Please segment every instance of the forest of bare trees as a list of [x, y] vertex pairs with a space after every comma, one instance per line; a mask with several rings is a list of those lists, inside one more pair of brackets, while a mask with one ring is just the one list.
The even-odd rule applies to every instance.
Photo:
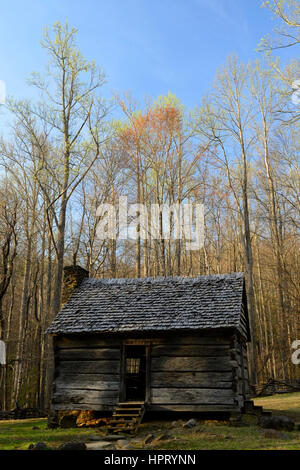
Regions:
[[[104, 73], [82, 56], [76, 42], [76, 30], [57, 24], [44, 33], [42, 45], [48, 55], [49, 63], [45, 74], [32, 74], [31, 85], [38, 90], [40, 99], [30, 101], [10, 98], [6, 104], [11, 116], [11, 128], [0, 140], [0, 339], [7, 344], [7, 365], [1, 367], [0, 386], [0, 409], [10, 409], [16, 406], [46, 408], [49, 400], [49, 365], [51, 361], [51, 344], [45, 330], [60, 308], [63, 266], [77, 264], [88, 270], [92, 277], [193, 276], [237, 272], [246, 272], [249, 316], [252, 332], [252, 344], [249, 354], [252, 384], [259, 384], [271, 379], [291, 381], [299, 377], [299, 367], [291, 362], [293, 340], [300, 339], [299, 308], [300, 264], [299, 246], [299, 196], [300, 110], [291, 99], [293, 77], [300, 76], [299, 60], [282, 66], [270, 51], [279, 47], [300, 46], [299, 8], [296, 2], [273, 1], [268, 5], [282, 20], [285, 29], [273, 40], [266, 38], [260, 47], [270, 52], [260, 54], [255, 62], [244, 64], [234, 55], [228, 58], [216, 75], [213, 87], [193, 109], [187, 109], [172, 93], [139, 104], [131, 94], [116, 94], [109, 103], [103, 99]], [[102, 202], [116, 205], [123, 194], [134, 204], [203, 204], [205, 209], [205, 246], [199, 251], [188, 251], [183, 241], [170, 239], [144, 240], [140, 235], [134, 240], [100, 240], [97, 236], [97, 209]]]

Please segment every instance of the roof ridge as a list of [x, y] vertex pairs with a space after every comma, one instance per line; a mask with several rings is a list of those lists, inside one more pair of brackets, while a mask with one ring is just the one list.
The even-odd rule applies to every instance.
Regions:
[[234, 273], [203, 275], [194, 277], [184, 276], [173, 276], [159, 277], [129, 278], [85, 278], [81, 284], [109, 284], [130, 284], [153, 283], [171, 282], [188, 283], [193, 283], [201, 281], [212, 280], [222, 280], [235, 278], [240, 279], [245, 277], [244, 272], [232, 272]]

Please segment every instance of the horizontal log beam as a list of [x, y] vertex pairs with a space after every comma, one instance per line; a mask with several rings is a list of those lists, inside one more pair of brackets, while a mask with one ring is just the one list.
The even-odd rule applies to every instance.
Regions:
[[239, 411], [240, 407], [237, 405], [213, 405], [209, 404], [205, 405], [193, 404], [182, 405], [166, 404], [154, 404], [150, 403], [148, 406], [149, 411], [160, 411], [164, 412], [168, 411], [175, 412], [197, 412], [201, 413], [228, 412], [228, 413], [233, 412]]
[[79, 390], [72, 390], [56, 388], [53, 398], [52, 402], [55, 404], [59, 403], [68, 404], [72, 404], [72, 405], [84, 403], [95, 404], [114, 404], [118, 400], [119, 396], [118, 391], [111, 391]]
[[104, 404], [97, 404], [83, 403], [74, 405], [70, 404], [64, 404], [52, 403], [51, 408], [51, 410], [62, 411], [78, 411], [85, 410], [100, 411], [111, 412], [116, 404], [118, 402], [116, 401], [115, 403], [106, 405]]
[[151, 377], [151, 387], [167, 387], [190, 388], [220, 388], [220, 389], [232, 387], [233, 373], [231, 372], [165, 372], [152, 372]]
[[68, 349], [63, 349], [59, 350], [57, 355], [59, 359], [64, 360], [102, 360], [106, 359], [113, 360], [120, 360], [120, 349], [97, 348], [99, 349], [79, 348], [70, 348]]
[[[119, 390], [120, 382], [118, 376], [107, 376], [107, 379], [91, 379], [89, 376], [93, 374], [84, 374], [79, 376], [67, 376], [59, 377], [55, 380], [55, 384], [56, 388], [67, 389], [74, 389], [97, 390]], [[96, 373], [94, 376], [96, 377]], [[89, 377], [88, 379], [85, 377]]]
[[55, 338], [55, 346], [61, 349], [76, 348], [92, 348], [96, 347], [115, 348], [120, 348], [122, 343], [121, 339], [108, 336], [106, 338], [102, 338], [92, 335], [79, 335], [81, 336], [65, 337], [59, 337]]
[[211, 371], [222, 372], [231, 371], [232, 367], [236, 367], [237, 365], [235, 361], [231, 361], [226, 357], [218, 357], [214, 358], [208, 357], [179, 357], [181, 358], [164, 356], [159, 358], [152, 358], [151, 365], [151, 371], [188, 371], [197, 372]]
[[151, 352], [152, 357], [170, 356], [179, 357], [223, 357], [229, 357], [230, 349], [228, 345], [218, 345], [215, 344], [211, 345], [165, 345], [153, 346]]
[[172, 388], [164, 389], [158, 388], [160, 389], [151, 388], [151, 404], [175, 404], [180, 405], [195, 404], [199, 405], [214, 404], [218, 404], [235, 405], [235, 394], [232, 390], [216, 389], [178, 389]]
[[158, 338], [157, 344], [164, 345], [217, 345], [230, 346], [231, 342], [231, 335], [227, 333], [227, 335], [214, 332], [215, 333], [204, 332], [206, 333], [200, 333], [197, 336], [193, 335], [191, 336], [187, 334], [175, 335], [169, 335], [166, 337]]
[[77, 374], [84, 374], [93, 373], [91, 374], [103, 373], [118, 374], [120, 371], [120, 360], [110, 360], [112, 361], [107, 360], [81, 361], [60, 361], [58, 368], [60, 375], [67, 373]]

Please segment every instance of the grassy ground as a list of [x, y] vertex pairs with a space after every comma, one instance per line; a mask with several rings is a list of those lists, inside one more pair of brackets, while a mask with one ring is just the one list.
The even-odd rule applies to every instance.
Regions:
[[275, 414], [282, 414], [287, 416], [293, 419], [300, 424], [300, 393], [294, 393], [290, 394], [286, 394], [274, 395], [270, 397], [261, 398], [254, 400], [255, 404], [262, 406], [266, 410], [271, 410]]
[[18, 420], [0, 421], [0, 450], [22, 450], [27, 449], [30, 443], [43, 442], [49, 445], [50, 448], [57, 448], [60, 444], [72, 440], [86, 441], [90, 435], [95, 435], [95, 430], [91, 429], [61, 429], [51, 430], [47, 429], [47, 419], [30, 419], [28, 420]]
[[[257, 425], [256, 418], [252, 416], [246, 416], [244, 420], [248, 422], [248, 426], [239, 428], [233, 427], [226, 422], [204, 421], [199, 421], [196, 427], [187, 430], [182, 427], [183, 421], [179, 420], [173, 428], [169, 421], [160, 421], [146, 422], [141, 425], [137, 436], [131, 438], [131, 448], [139, 449], [143, 448], [150, 449], [170, 449], [193, 450], [199, 449], [250, 450], [300, 450], [300, 431], [288, 432], [281, 439], [272, 439], [263, 437], [261, 430]], [[0, 421], [0, 450], [6, 450], [27, 449], [30, 443], [41, 441], [47, 444], [50, 448], [54, 449], [64, 442], [72, 440], [88, 441], [90, 436], [98, 435], [100, 441], [105, 431], [101, 429], [67, 429], [47, 430], [47, 423], [45, 419], [34, 420]], [[295, 394], [279, 395], [254, 400], [256, 405], [262, 405], [264, 409], [273, 411], [273, 414], [282, 414], [292, 418], [300, 424], [300, 393]], [[149, 432], [157, 437], [166, 433], [166, 440], [145, 446], [143, 442], [145, 437]]]

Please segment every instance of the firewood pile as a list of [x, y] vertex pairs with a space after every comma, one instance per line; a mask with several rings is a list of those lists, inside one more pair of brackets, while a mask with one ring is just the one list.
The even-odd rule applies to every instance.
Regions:
[[81, 411], [78, 416], [76, 422], [76, 423], [78, 427], [85, 427], [102, 426], [106, 426], [108, 423], [108, 418], [102, 417], [96, 417], [94, 412], [89, 410], [87, 411]]
[[60, 427], [64, 428], [79, 427], [94, 427], [107, 426], [109, 419], [105, 417], [99, 416], [96, 414], [98, 413], [91, 410], [86, 410], [82, 411], [73, 411], [65, 413], [61, 413], [58, 419]]

